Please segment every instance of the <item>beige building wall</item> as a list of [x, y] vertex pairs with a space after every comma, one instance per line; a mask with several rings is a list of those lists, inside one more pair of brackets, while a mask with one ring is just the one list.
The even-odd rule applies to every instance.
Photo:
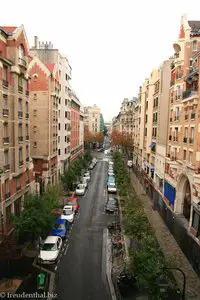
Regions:
[[85, 123], [88, 127], [90, 132], [93, 133], [101, 132], [100, 131], [100, 115], [101, 111], [99, 107], [95, 104], [92, 106], [85, 107]]

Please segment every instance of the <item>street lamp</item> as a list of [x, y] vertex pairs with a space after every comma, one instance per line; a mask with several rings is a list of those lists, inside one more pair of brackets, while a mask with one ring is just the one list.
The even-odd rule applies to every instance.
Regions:
[[186, 276], [184, 272], [179, 268], [171, 267], [173, 268], [169, 267], [170, 268], [166, 267], [163, 267], [164, 270], [176, 270], [180, 272], [183, 276], [183, 281], [182, 296], [182, 300], [185, 300], [185, 295], [186, 281]]

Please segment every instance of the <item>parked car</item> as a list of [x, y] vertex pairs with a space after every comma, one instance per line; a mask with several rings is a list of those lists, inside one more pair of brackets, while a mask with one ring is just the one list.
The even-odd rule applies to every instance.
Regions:
[[52, 229], [51, 231], [51, 235], [54, 236], [58, 236], [62, 238], [67, 238], [67, 234], [69, 229], [69, 224], [68, 220], [59, 218], [59, 219], [56, 220], [55, 224]]
[[114, 178], [114, 172], [112, 171], [108, 171], [108, 176], [113, 176]]
[[107, 185], [110, 183], [115, 183], [115, 177], [113, 176], [108, 176]]
[[85, 185], [83, 184], [78, 184], [78, 185], [75, 192], [77, 196], [78, 195], [84, 195], [85, 193]]
[[132, 160], [128, 160], [127, 162], [127, 166], [131, 168], [133, 165], [133, 164]]
[[98, 152], [104, 152], [104, 150], [105, 149], [102, 148], [98, 149]]
[[109, 202], [111, 204], [116, 205], [114, 206], [118, 207], [118, 203], [117, 198], [113, 198], [115, 197], [109, 195], [108, 198], [107, 202]]
[[82, 178], [80, 182], [82, 184], [85, 186], [85, 189], [88, 188], [88, 180], [86, 178]]
[[40, 250], [38, 257], [38, 261], [42, 264], [54, 264], [57, 262], [59, 254], [61, 250], [62, 246], [62, 238], [58, 236], [48, 236], [41, 247]]
[[112, 203], [111, 202], [107, 202], [105, 206], [105, 211], [109, 213], [114, 213], [117, 209], [116, 205], [115, 205]]
[[116, 191], [116, 187], [115, 183], [108, 183], [107, 188], [108, 192], [111, 193], [116, 193], [117, 189]]
[[95, 159], [94, 157], [92, 160], [92, 164], [93, 162], [96, 166], [97, 161], [96, 157]]
[[72, 205], [65, 205], [63, 208], [63, 213], [62, 211], [61, 219], [65, 219], [66, 220], [70, 223], [71, 223], [75, 220], [74, 219], [75, 214], [74, 209]]
[[79, 209], [80, 205], [80, 202], [78, 198], [74, 197], [71, 197], [66, 200], [68, 200], [66, 204], [67, 205], [72, 205], [75, 213], [77, 213]]
[[94, 167], [95, 166], [94, 163], [91, 163], [88, 168], [90, 170], [92, 170]]
[[112, 167], [114, 163], [111, 161], [109, 161], [109, 168], [111, 165]]
[[83, 176], [83, 178], [86, 178], [89, 182], [91, 177], [90, 176], [90, 172], [85, 172]]

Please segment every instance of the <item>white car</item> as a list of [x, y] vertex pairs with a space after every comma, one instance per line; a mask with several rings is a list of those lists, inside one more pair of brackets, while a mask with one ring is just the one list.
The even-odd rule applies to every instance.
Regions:
[[61, 219], [65, 219], [66, 220], [70, 223], [72, 223], [74, 220], [75, 213], [73, 207], [74, 206], [67, 205], [63, 207], [63, 211], [61, 217]]
[[91, 173], [88, 172], [84, 173], [83, 178], [88, 179], [86, 180], [90, 181], [90, 174]]
[[116, 187], [115, 183], [110, 183], [107, 185], [107, 189], [109, 193], [116, 193], [117, 189], [116, 191]]
[[83, 184], [79, 184], [76, 189], [75, 193], [77, 194], [75, 195], [84, 195], [85, 193], [85, 185]]
[[96, 166], [97, 161], [96, 157], [95, 159], [94, 157], [92, 160], [92, 164], [93, 162]]
[[111, 165], [112, 167], [114, 163], [111, 161], [109, 161], [109, 168]]
[[130, 160], [127, 161], [127, 166], [130, 167], [132, 167], [133, 166], [133, 162]]
[[108, 174], [108, 176], [114, 176], [114, 172], [109, 171]]
[[61, 250], [62, 246], [62, 238], [58, 236], [48, 236], [45, 241], [40, 250], [40, 252], [38, 258], [41, 264], [54, 264], [57, 262], [59, 254]]
[[85, 185], [85, 189], [88, 188], [88, 180], [86, 178], [82, 178], [80, 183], [84, 185]]

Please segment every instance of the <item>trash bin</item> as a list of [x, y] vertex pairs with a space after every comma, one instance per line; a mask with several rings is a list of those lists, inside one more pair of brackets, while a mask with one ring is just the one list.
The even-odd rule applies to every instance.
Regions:
[[45, 287], [46, 275], [45, 273], [39, 273], [37, 277], [37, 289], [40, 290], [44, 290]]

